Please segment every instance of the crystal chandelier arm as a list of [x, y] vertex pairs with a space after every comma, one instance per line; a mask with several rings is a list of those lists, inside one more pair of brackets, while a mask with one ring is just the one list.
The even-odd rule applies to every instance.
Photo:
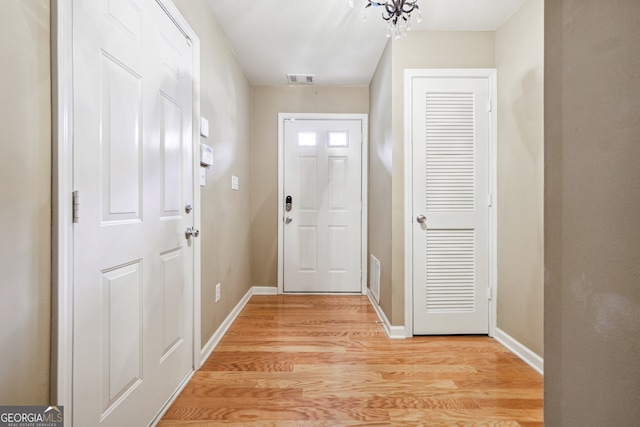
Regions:
[[[402, 11], [402, 12], [407, 13], [411, 13], [413, 10], [418, 9], [419, 9], [419, 6], [417, 4], [417, 0], [413, 0], [415, 1], [407, 1], [403, 2], [402, 7], [401, 5]], [[407, 7], [410, 9], [405, 9], [405, 7]]]
[[368, 8], [372, 6], [378, 7], [379, 6], [384, 6], [384, 4], [376, 2], [377, 1], [368, 0], [368, 4], [364, 7], [367, 8]]
[[370, 3], [365, 6], [365, 8], [373, 6], [378, 7], [382, 6], [384, 7], [382, 15], [382, 18], [386, 21], [388, 21], [392, 19], [395, 14], [394, 11], [393, 6], [389, 4], [389, 0], [384, 3], [380, 3], [372, 0], [368, 0], [369, 2]]
[[[388, 20], [395, 15], [395, 10], [394, 6], [388, 3], [384, 4], [385, 8], [385, 12], [386, 12], [388, 17], [384, 19]], [[384, 13], [383, 16], [384, 18]]]
[[389, 16], [388, 18], [385, 18], [387, 21], [392, 18], [395, 26], [396, 21], [397, 23], [402, 10], [402, 3], [404, 3], [404, 0], [392, 0], [385, 2], [384, 7]]

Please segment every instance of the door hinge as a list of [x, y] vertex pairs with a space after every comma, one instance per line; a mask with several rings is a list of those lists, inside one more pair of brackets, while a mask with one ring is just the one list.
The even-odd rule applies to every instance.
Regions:
[[487, 293], [489, 302], [490, 301], [494, 300], [493, 299], [492, 291], [492, 287], [490, 286], [488, 286]]
[[78, 223], [80, 222], [79, 215], [79, 191], [75, 190], [77, 191], [73, 191], [72, 196], [72, 222], [74, 223]]
[[487, 100], [487, 112], [491, 112], [493, 111], [492, 104], [492, 100]]
[[492, 194], [488, 194], [487, 199], [488, 206], [491, 207], [493, 206], [493, 198]]

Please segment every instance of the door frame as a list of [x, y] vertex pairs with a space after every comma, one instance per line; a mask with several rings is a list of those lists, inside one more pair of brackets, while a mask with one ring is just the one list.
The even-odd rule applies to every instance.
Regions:
[[408, 338], [414, 336], [413, 307], [413, 228], [414, 224], [413, 211], [413, 160], [412, 153], [413, 141], [411, 136], [413, 121], [412, 107], [413, 91], [413, 80], [417, 78], [432, 77], [439, 78], [486, 78], [489, 83], [489, 91], [490, 101], [489, 106], [489, 187], [491, 193], [488, 197], [489, 208], [489, 276], [488, 280], [489, 286], [489, 315], [488, 324], [490, 337], [495, 336], [497, 316], [497, 101], [497, 69], [406, 69], [404, 76], [404, 126], [404, 197], [405, 201], [404, 210], [405, 214], [404, 233], [405, 237], [404, 252], [404, 285], [405, 333]]
[[[52, 228], [52, 286], [51, 397], [52, 404], [65, 407], [65, 421], [72, 426], [73, 382], [73, 295], [74, 286], [72, 202], [73, 182], [73, 127], [74, 123], [73, 86], [73, 0], [51, 0], [51, 20], [53, 115], [52, 165], [53, 169], [52, 204], [53, 223]], [[193, 173], [192, 180], [195, 229], [201, 229], [201, 200], [199, 180], [199, 143], [200, 91], [200, 39], [170, 0], [155, 0], [184, 35], [191, 40], [193, 51], [192, 59], [193, 63], [193, 121]], [[201, 314], [200, 303], [201, 239], [194, 239], [193, 324], [193, 371], [201, 367]]]
[[[284, 199], [284, 120], [359, 120], [362, 124], [361, 165], [361, 265], [361, 295], [367, 295], [367, 263], [366, 258], [367, 246], [368, 212], [368, 114], [310, 113], [278, 113], [278, 212], [277, 216], [278, 244], [277, 289], [278, 294], [284, 294]], [[349, 293], [336, 293], [342, 296]]]

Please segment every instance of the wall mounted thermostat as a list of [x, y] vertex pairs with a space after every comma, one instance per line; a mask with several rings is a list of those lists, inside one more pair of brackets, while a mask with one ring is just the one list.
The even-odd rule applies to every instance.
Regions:
[[208, 146], [204, 144], [200, 144], [200, 161], [201, 165], [210, 166], [214, 165], [213, 164], [213, 152], [212, 147]]

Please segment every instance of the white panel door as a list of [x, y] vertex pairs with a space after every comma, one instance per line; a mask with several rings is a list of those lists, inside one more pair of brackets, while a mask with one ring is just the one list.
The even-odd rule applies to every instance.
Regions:
[[304, 120], [284, 121], [284, 197], [291, 197], [291, 210], [284, 211], [284, 255], [283, 292], [361, 292], [361, 209], [362, 205], [361, 180], [362, 120]]
[[489, 227], [489, 98], [490, 82], [488, 78], [457, 78], [423, 77], [413, 79], [412, 98], [413, 192], [413, 296], [414, 334], [487, 334], [489, 325], [488, 310], [489, 245], [488, 235]]
[[185, 228], [193, 226], [193, 214], [185, 212], [185, 203], [192, 201], [192, 51], [186, 39], [154, 0], [84, 0], [73, 2], [74, 31], [74, 187], [79, 193], [79, 222], [74, 225], [74, 294], [73, 417], [75, 426], [147, 426], [191, 371], [193, 364], [193, 242], [185, 237]]

